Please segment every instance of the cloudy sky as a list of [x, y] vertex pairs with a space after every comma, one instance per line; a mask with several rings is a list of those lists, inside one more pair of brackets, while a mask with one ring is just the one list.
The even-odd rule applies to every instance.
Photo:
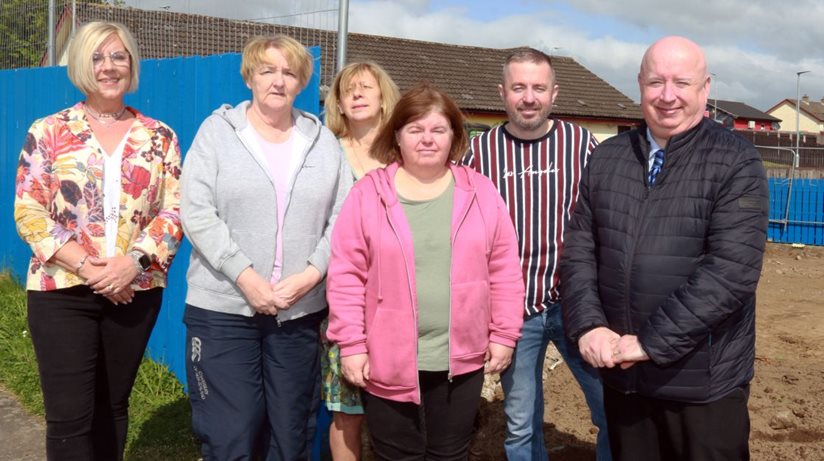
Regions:
[[[772, 0], [698, 0], [691, 2], [651, 0], [430, 0], [401, 0], [383, 1], [349, 0], [349, 31], [355, 32], [474, 46], [505, 48], [526, 45], [539, 48], [549, 53], [573, 57], [629, 97], [638, 101], [636, 77], [641, 56], [648, 45], [662, 36], [672, 34], [684, 35], [698, 42], [705, 50], [710, 70], [714, 75], [710, 98], [740, 101], [764, 111], [785, 98], [796, 98], [796, 72], [810, 70], [801, 79], [801, 92], [816, 100], [824, 99], [824, 3], [820, 0], [796, 0], [792, 2], [776, 2]], [[175, 11], [243, 19], [269, 18], [279, 22], [309, 17], [311, 22], [299, 24], [314, 27], [334, 28], [337, 22], [337, 0], [126, 0], [127, 5], [150, 9], [165, 8]], [[320, 12], [310, 16], [298, 14], [312, 11]]]

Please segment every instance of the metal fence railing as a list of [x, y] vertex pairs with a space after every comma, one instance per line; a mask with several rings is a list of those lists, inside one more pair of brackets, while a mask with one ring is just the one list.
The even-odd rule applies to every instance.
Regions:
[[799, 174], [807, 174], [808, 177], [810, 171], [819, 171], [824, 175], [824, 147], [799, 147], [797, 156], [795, 147], [769, 146], [756, 145], [767, 169], [790, 169], [794, 167], [799, 170]]
[[[271, 2], [275, 4], [289, 5], [270, 12], [265, 7], [251, 8], [246, 14], [239, 3], [232, 20], [241, 24], [233, 27], [242, 32], [241, 38], [227, 36], [225, 24], [227, 19], [205, 16], [202, 9], [203, 2], [186, 2], [183, 12], [174, 12], [154, 2], [139, 0], [130, 0], [128, 9], [121, 0], [0, 0], [0, 69], [8, 69], [43, 66], [49, 65], [49, 52], [54, 55], [54, 63], [59, 64], [62, 55], [77, 26], [93, 20], [105, 20], [121, 22], [142, 38], [138, 43], [143, 58], [159, 58], [183, 56], [221, 54], [240, 51], [245, 37], [279, 32], [288, 34], [307, 46], [320, 46], [323, 50], [335, 48], [337, 36], [339, 0], [305, 0], [298, 2]], [[321, 65], [326, 75], [335, 75], [336, 66], [334, 53], [323, 53]]]
[[755, 145], [761, 155], [768, 173], [770, 185], [770, 213], [768, 238], [773, 241], [788, 243], [800, 243], [824, 245], [824, 148], [802, 147], [798, 150], [787, 147]]

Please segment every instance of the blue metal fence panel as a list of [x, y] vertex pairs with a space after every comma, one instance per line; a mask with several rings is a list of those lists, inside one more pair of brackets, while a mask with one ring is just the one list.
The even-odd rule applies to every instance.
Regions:
[[0, 147], [2, 151], [0, 179], [0, 238], [4, 243], [4, 250], [0, 256], [1, 267], [8, 267], [24, 281], [31, 250], [18, 238], [13, 218], [13, 207], [17, 161], [28, 129], [33, 121], [47, 114], [51, 114], [76, 102], [82, 95], [68, 81], [65, 70], [60, 68], [43, 68], [0, 71], [0, 88], [2, 88], [3, 101], [0, 105]]
[[[201, 122], [222, 103], [236, 104], [251, 97], [239, 73], [241, 57], [238, 53], [203, 57], [190, 57], [141, 61], [140, 89], [127, 97], [125, 102], [151, 117], [164, 121], [176, 131], [182, 151], [185, 155]], [[17, 236], [15, 226], [12, 218], [17, 160], [28, 128], [34, 120], [72, 105], [84, 97], [67, 79], [65, 67], [54, 67], [0, 71], [0, 88], [4, 100], [0, 107], [0, 200], [0, 241], [5, 242], [0, 257], [0, 267], [10, 268], [23, 282], [31, 251]], [[149, 343], [149, 353], [154, 359], [167, 364], [182, 382], [186, 384], [185, 365], [185, 331], [182, 320], [186, 288], [185, 277], [191, 246], [185, 241], [169, 272], [169, 281], [159, 319]], [[295, 102], [295, 106], [312, 113], [319, 114], [319, 75], [315, 73]], [[315, 61], [314, 69], [320, 69], [320, 48], [314, 47], [310, 49]]]
[[[781, 243], [800, 243], [812, 245], [824, 245], [824, 179], [795, 179], [791, 181], [789, 178], [769, 178], [770, 206], [770, 224], [768, 230], [768, 240]], [[786, 224], [782, 221], [786, 219]]]

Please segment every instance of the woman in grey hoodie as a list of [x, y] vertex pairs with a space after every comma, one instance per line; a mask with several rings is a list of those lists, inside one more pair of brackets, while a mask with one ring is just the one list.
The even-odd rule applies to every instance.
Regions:
[[293, 102], [312, 74], [312, 58], [301, 44], [286, 36], [252, 38], [243, 49], [241, 73], [252, 94], [252, 100], [218, 109], [203, 122], [185, 159], [181, 184], [181, 221], [192, 246], [184, 321], [187, 327], [187, 369], [194, 431], [202, 441], [203, 460], [250, 459], [256, 447], [262, 447], [265, 460], [307, 460], [319, 390], [319, 325], [326, 313], [324, 280], [330, 251], [329, 239], [336, 216], [353, 180], [336, 138], [313, 116], [293, 108]]

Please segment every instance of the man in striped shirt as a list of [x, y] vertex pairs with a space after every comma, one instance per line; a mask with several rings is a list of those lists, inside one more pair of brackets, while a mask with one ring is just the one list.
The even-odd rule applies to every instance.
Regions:
[[509, 460], [544, 461], [549, 459], [543, 436], [544, 404], [542, 374], [546, 349], [550, 340], [554, 343], [582, 388], [594, 422], [598, 427], [597, 460], [611, 460], [603, 404], [603, 393], [600, 378], [595, 369], [583, 361], [577, 348], [565, 337], [560, 306], [558, 265], [564, 229], [571, 217], [578, 194], [578, 182], [596, 141], [588, 131], [574, 124], [548, 118], [558, 90], [549, 56], [537, 50], [526, 48], [515, 51], [506, 59], [499, 91], [508, 115], [508, 121], [471, 140], [471, 147], [463, 162], [490, 178], [496, 185], [506, 203], [519, 236], [520, 256], [526, 286], [525, 319], [522, 336], [516, 347], [511, 366], [502, 374], [501, 380], [505, 395], [505, 411], [507, 418], [506, 452]]

